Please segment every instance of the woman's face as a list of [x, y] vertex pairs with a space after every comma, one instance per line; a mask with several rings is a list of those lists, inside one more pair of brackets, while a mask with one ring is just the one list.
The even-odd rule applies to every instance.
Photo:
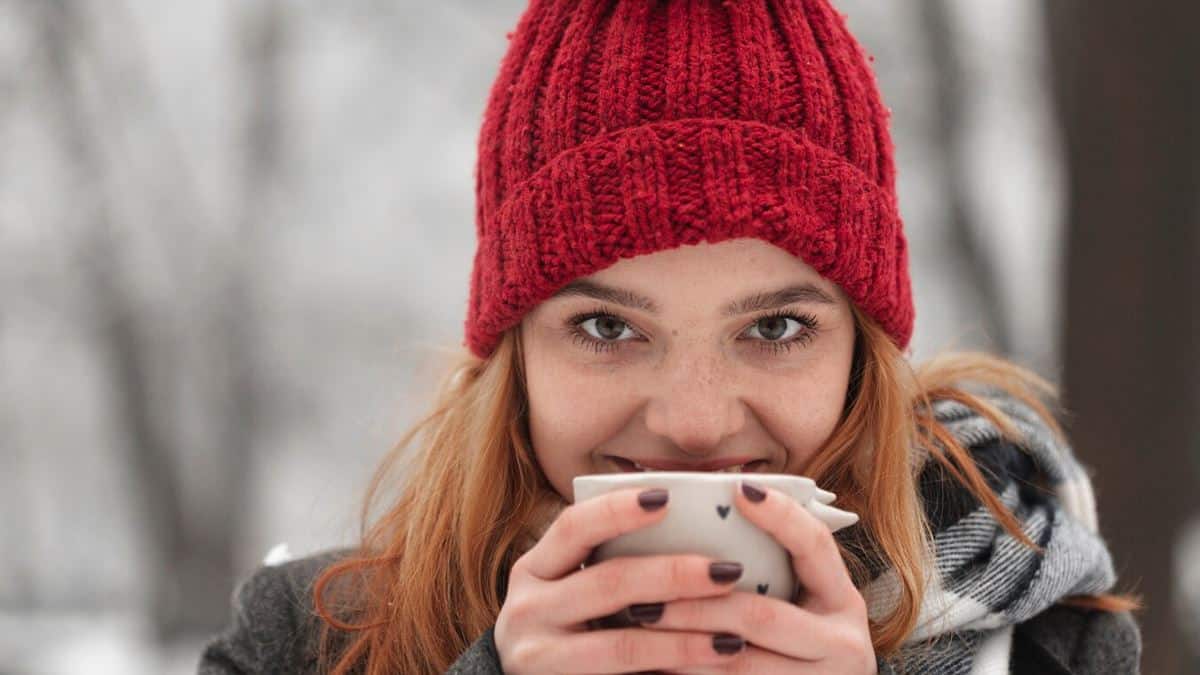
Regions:
[[573, 502], [572, 478], [582, 474], [638, 470], [629, 460], [651, 469], [710, 470], [749, 463], [748, 471], [799, 473], [833, 431], [842, 413], [852, 362], [855, 331], [849, 301], [839, 287], [785, 251], [757, 238], [681, 247], [625, 259], [602, 271], [577, 279], [524, 317], [521, 328], [528, 392], [531, 441], [540, 466], [559, 493]]

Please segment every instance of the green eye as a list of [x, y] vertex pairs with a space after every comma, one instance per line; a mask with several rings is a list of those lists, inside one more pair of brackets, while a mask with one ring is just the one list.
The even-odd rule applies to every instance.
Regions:
[[567, 333], [577, 343], [596, 352], [612, 351], [620, 348], [620, 344], [629, 340], [620, 338], [627, 333], [633, 336], [638, 335], [627, 323], [612, 313], [602, 310], [597, 310], [590, 312], [576, 315], [567, 320]]
[[[578, 325], [585, 326], [590, 323], [594, 322], [596, 337], [608, 341], [618, 340], [624, 333], [628, 326], [621, 320], [609, 315], [606, 315], [587, 319]], [[592, 330], [587, 332], [591, 334]]]
[[[788, 313], [777, 313], [758, 318], [749, 328], [747, 332], [757, 332], [762, 339], [754, 339], [759, 342], [761, 348], [772, 353], [789, 352], [793, 347], [807, 345], [815, 336], [819, 329], [819, 325], [815, 316], [807, 314], [796, 315]], [[795, 324], [795, 330], [790, 329], [790, 324]]]
[[[806, 345], [814, 338], [819, 330], [819, 325], [815, 316], [807, 314], [776, 313], [756, 318], [746, 331], [752, 340], [759, 343], [760, 348], [775, 354], [790, 351], [793, 347]], [[576, 315], [568, 319], [566, 328], [570, 337], [577, 343], [596, 352], [613, 351], [621, 348], [621, 344], [637, 337], [638, 333], [617, 315], [602, 309]]]

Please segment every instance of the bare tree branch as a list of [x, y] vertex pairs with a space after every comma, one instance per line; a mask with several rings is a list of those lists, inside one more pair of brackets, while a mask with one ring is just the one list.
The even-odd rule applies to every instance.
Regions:
[[934, 77], [936, 131], [934, 148], [947, 206], [950, 244], [977, 296], [986, 331], [998, 351], [1008, 354], [1012, 352], [1012, 339], [999, 286], [997, 266], [978, 234], [968, 203], [969, 190], [966, 179], [971, 168], [966, 160], [968, 150], [963, 135], [963, 110], [964, 88], [961, 70], [961, 57], [955, 43], [955, 31], [951, 23], [945, 0], [923, 0], [920, 4], [930, 64]]
[[73, 202], [84, 212], [75, 255], [83, 283], [90, 295], [89, 315], [102, 361], [112, 381], [110, 403], [129, 437], [123, 447], [131, 474], [130, 484], [136, 496], [158, 574], [150, 585], [155, 591], [150, 597], [154, 614], [160, 613], [161, 593], [170, 585], [165, 573], [180, 546], [180, 538], [186, 529], [173, 459], [172, 441], [156, 412], [160, 407], [153, 399], [155, 384], [147, 356], [152, 348], [121, 272], [124, 267], [120, 254], [109, 189], [106, 185], [104, 163], [96, 141], [96, 130], [86, 115], [77, 77], [75, 55], [87, 29], [74, 4], [67, 0], [46, 0], [35, 3], [46, 74], [45, 83], [55, 103], [51, 108], [62, 145], [74, 168]]

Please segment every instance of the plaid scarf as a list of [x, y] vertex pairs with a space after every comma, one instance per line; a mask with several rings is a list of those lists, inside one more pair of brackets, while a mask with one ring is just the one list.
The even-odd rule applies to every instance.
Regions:
[[[987, 398], [1011, 418], [1024, 437], [1019, 447], [1001, 438], [999, 431], [989, 420], [954, 400], [935, 401], [934, 415], [972, 455], [1001, 502], [1015, 515], [1025, 535], [1045, 551], [1038, 555], [1006, 532], [988, 509], [955, 481], [936, 460], [926, 459], [918, 481], [934, 538], [934, 575], [930, 575], [915, 629], [897, 655], [880, 664], [880, 671], [948, 674], [1007, 673], [1013, 625], [1029, 620], [1067, 595], [1105, 592], [1116, 583], [1109, 551], [1098, 533], [1094, 496], [1090, 479], [1067, 445], [1062, 444], [1031, 408], [1010, 396], [988, 391]], [[899, 594], [894, 571], [888, 568], [862, 589], [872, 619], [887, 615]]]

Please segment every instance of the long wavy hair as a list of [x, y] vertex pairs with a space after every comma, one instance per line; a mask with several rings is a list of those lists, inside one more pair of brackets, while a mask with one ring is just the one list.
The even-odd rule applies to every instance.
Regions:
[[[463, 349], [441, 377], [432, 409], [406, 432], [380, 465], [368, 488], [361, 512], [362, 537], [357, 548], [324, 570], [313, 585], [313, 604], [321, 620], [319, 667], [335, 675], [358, 671], [367, 675], [442, 673], [499, 615], [512, 563], [538, 540], [565, 502], [540, 471], [530, 440], [519, 325], [506, 333], [494, 353], [484, 361]], [[838, 536], [840, 551], [857, 587], [869, 582], [871, 565], [881, 563], [894, 569], [900, 585], [900, 598], [892, 613], [869, 625], [874, 649], [882, 657], [894, 653], [916, 624], [932, 540], [917, 485], [917, 474], [928, 455], [993, 512], [1006, 531], [1033, 549], [1038, 549], [989, 487], [967, 451], [933, 416], [931, 401], [954, 398], [991, 420], [1007, 439], [1017, 440], [1018, 432], [1003, 412], [962, 385], [974, 382], [1003, 390], [1028, 404], [1063, 439], [1057, 388], [1035, 374], [1006, 360], [982, 352], [947, 352], [914, 369], [887, 334], [852, 304], [857, 332], [850, 384], [841, 420], [803, 472], [838, 495], [837, 506], [860, 514], [853, 538]], [[1138, 609], [1139, 600], [1127, 594], [1065, 597], [1062, 603], [1109, 611]], [[382, 501], [383, 513], [372, 519], [373, 509]]]

